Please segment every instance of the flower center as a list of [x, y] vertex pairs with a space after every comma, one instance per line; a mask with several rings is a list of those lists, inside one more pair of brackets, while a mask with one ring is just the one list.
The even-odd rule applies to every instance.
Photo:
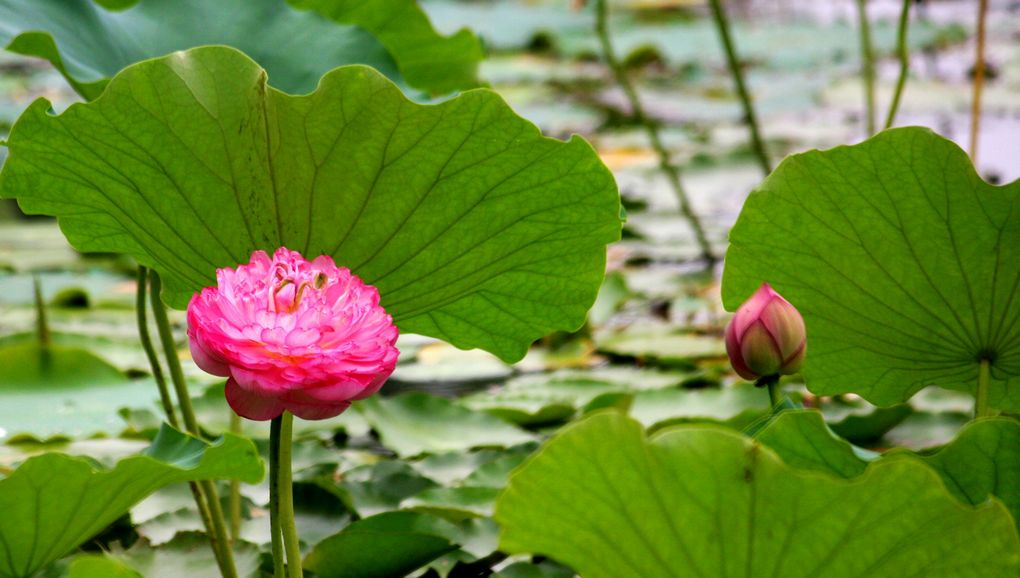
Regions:
[[312, 287], [315, 290], [320, 290], [324, 288], [328, 281], [328, 277], [324, 273], [318, 272], [311, 281], [305, 280], [296, 284], [294, 280], [290, 278], [284, 278], [278, 282], [273, 291], [271, 303], [274, 313], [293, 313], [299, 306], [303, 294], [308, 287]]

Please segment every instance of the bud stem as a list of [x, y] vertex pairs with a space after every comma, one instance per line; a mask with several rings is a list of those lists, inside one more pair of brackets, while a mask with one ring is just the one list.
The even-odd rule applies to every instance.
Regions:
[[769, 395], [771, 408], [775, 408], [781, 401], [781, 392], [779, 386], [779, 381], [780, 377], [777, 373], [773, 375], [763, 376], [757, 379], [755, 383], [755, 387], [767, 387]]

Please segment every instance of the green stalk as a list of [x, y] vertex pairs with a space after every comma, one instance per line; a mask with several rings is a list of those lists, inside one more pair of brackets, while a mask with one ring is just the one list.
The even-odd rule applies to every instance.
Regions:
[[779, 386], [780, 375], [776, 374], [774, 375], [762, 376], [756, 380], [755, 387], [760, 388], [767, 388], [770, 400], [770, 405], [773, 409], [781, 402], [781, 390]]
[[52, 341], [47, 319], [45, 302], [42, 295], [41, 284], [39, 277], [36, 274], [33, 278], [33, 295], [36, 312], [36, 335], [38, 343], [44, 352], [51, 346]]
[[[164, 354], [187, 432], [197, 438], [201, 436], [174, 341], [166, 309], [160, 297], [161, 283], [159, 275], [154, 271], [150, 271], [150, 295], [152, 308]], [[206, 529], [223, 578], [237, 578], [237, 573], [230, 547], [226, 539], [227, 535], [222, 508], [214, 483], [208, 480], [199, 482], [200, 493], [203, 497], [208, 509], [211, 526]]]
[[975, 397], [975, 419], [990, 416], [991, 414], [988, 404], [988, 392], [990, 380], [990, 363], [988, 359], [981, 359], [979, 369], [977, 389]]
[[[236, 479], [230, 481], [229, 494], [230, 518], [230, 534], [231, 538], [235, 543], [240, 539], [242, 512], [242, 502], [240, 490], [240, 481]], [[230, 432], [241, 435], [241, 417], [231, 410], [230, 413]]]
[[973, 90], [971, 112], [970, 141], [970, 151], [972, 162], [976, 164], [978, 156], [978, 136], [980, 131], [981, 115], [981, 99], [985, 73], [985, 48], [986, 30], [985, 25], [987, 10], [987, 0], [979, 0], [976, 43], [976, 51], [974, 67]]
[[884, 128], [888, 129], [893, 126], [900, 103], [903, 91], [909, 70], [909, 53], [907, 43], [907, 37], [910, 7], [913, 0], [903, 0], [902, 8], [899, 19], [897, 37], [897, 53], [900, 66], [897, 82], [886, 120]]
[[867, 14], [867, 0], [856, 0], [858, 12], [862, 63], [862, 74], [864, 82], [865, 92], [866, 118], [867, 136], [873, 135], [876, 129], [875, 108], [875, 80], [874, 57], [871, 38], [870, 25]]
[[680, 211], [693, 230], [703, 258], [711, 265], [718, 261], [712, 250], [700, 220], [692, 208], [680, 178], [680, 170], [671, 162], [669, 152], [662, 142], [657, 126], [648, 119], [640, 99], [623, 66], [615, 55], [608, 29], [608, 10], [606, 0], [595, 0], [596, 16], [596, 32], [600, 42], [603, 57], [610, 68], [617, 83], [623, 91], [631, 107], [633, 118], [644, 127], [651, 144], [659, 158], [659, 166], [667, 178], [679, 204]]
[[735, 86], [743, 107], [745, 120], [749, 128], [752, 147], [763, 171], [767, 175], [772, 171], [764, 143], [761, 137], [757, 118], [750, 94], [746, 86], [743, 74], [730, 33], [728, 18], [721, 0], [711, 0], [710, 3], [716, 26], [726, 54], [727, 62], [734, 80]]
[[36, 274], [33, 278], [34, 303], [36, 312], [36, 334], [37, 342], [39, 346], [40, 364], [42, 368], [48, 368], [52, 366], [53, 362], [52, 341], [47, 319], [46, 306], [42, 294], [40, 278]]
[[137, 275], [136, 312], [140, 340], [150, 365], [151, 371], [158, 388], [162, 405], [168, 421], [175, 428], [179, 428], [177, 419], [164, 374], [150, 336], [147, 324], [146, 293], [148, 273], [146, 267], [139, 265]]
[[774, 380], [769, 382], [768, 385], [768, 390], [771, 406], [774, 408], [780, 403], [781, 395], [778, 378]]
[[286, 553], [288, 578], [303, 578], [303, 573], [300, 546], [296, 527], [293, 500], [293, 486], [291, 466], [292, 454], [292, 433], [293, 415], [285, 411], [281, 416], [272, 420], [270, 446], [271, 529], [273, 541], [274, 567], [278, 567], [283, 558], [280, 554], [279, 536], [282, 535], [283, 547]]
[[[148, 277], [148, 270], [144, 267], [139, 265], [137, 279], [136, 309], [140, 340], [149, 362], [153, 376], [157, 383], [163, 408], [169, 423], [176, 429], [179, 425], [163, 372], [149, 334], [147, 323], [146, 300], [146, 289]], [[204, 495], [196, 482], [189, 482], [189, 486], [207, 534], [212, 536], [214, 527], [209, 508]], [[222, 571], [221, 554], [214, 546], [213, 550]]]
[[270, 441], [270, 464], [269, 473], [270, 495], [270, 515], [272, 554], [274, 566], [274, 578], [281, 578], [285, 575], [284, 552], [281, 527], [279, 502], [280, 496], [279, 485], [280, 433], [282, 422], [282, 415], [271, 420]]

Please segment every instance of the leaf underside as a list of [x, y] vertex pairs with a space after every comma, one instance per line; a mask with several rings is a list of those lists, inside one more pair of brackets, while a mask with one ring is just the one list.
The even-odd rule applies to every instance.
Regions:
[[981, 358], [991, 361], [990, 405], [1001, 409], [1020, 410], [1020, 233], [1020, 183], [996, 187], [982, 181], [961, 148], [923, 128], [887, 130], [860, 144], [790, 156], [750, 195], [731, 234], [723, 281], [723, 301], [732, 311], [763, 282], [768, 282], [802, 312], [807, 326], [809, 346], [803, 373], [811, 391], [826, 395], [854, 392], [881, 406], [902, 402], [927, 385], [970, 391], [975, 390]]
[[566, 142], [546, 138], [489, 90], [474, 90], [435, 106], [413, 104], [389, 81], [366, 66], [343, 67], [324, 75], [317, 90], [306, 96], [289, 96], [266, 85], [266, 72], [240, 52], [226, 47], [204, 47], [140, 63], [120, 73], [96, 102], [74, 105], [58, 117], [49, 114], [46, 100], [37, 101], [19, 118], [7, 144], [11, 152], [0, 176], [0, 197], [17, 197], [24, 212], [56, 215], [68, 240], [79, 250], [127, 253], [160, 272], [165, 281], [164, 300], [182, 309], [196, 290], [215, 283], [214, 270], [247, 262], [251, 251], [286, 246], [310, 258], [326, 253], [381, 291], [382, 303], [403, 331], [442, 338], [461, 348], [480, 347], [510, 362], [521, 358], [533, 340], [552, 331], [579, 328], [596, 296], [605, 268], [605, 245], [620, 237], [619, 196], [611, 174], [588, 144], [578, 137]]

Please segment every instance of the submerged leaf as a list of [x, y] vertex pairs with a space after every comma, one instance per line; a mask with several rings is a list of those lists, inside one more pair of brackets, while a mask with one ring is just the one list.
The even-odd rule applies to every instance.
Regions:
[[902, 402], [927, 385], [969, 391], [976, 389], [980, 359], [991, 362], [990, 405], [1002, 409], [1020, 409], [1020, 259], [1020, 183], [997, 187], [980, 180], [964, 150], [923, 128], [888, 130], [860, 144], [790, 156], [750, 195], [731, 234], [723, 282], [723, 297], [727, 308], [734, 309], [764, 281], [770, 283], [802, 312], [807, 328], [809, 346], [803, 373], [812, 392], [825, 395], [854, 392], [881, 406]]
[[483, 348], [510, 362], [522, 358], [532, 340], [556, 330], [574, 330], [582, 324], [600, 286], [605, 266], [605, 245], [620, 237], [619, 198], [613, 178], [590, 146], [578, 137], [566, 142], [542, 137], [535, 126], [517, 116], [495, 93], [479, 89], [432, 107], [409, 102], [393, 84], [369, 68], [354, 65], [329, 72], [310, 96], [290, 96], [267, 86], [266, 72], [242, 54], [227, 47], [205, 47], [143, 62], [121, 72], [94, 103], [74, 105], [60, 116], [49, 115], [47, 101], [37, 101], [20, 117], [7, 144], [11, 151], [0, 177], [0, 197], [16, 197], [25, 212], [57, 215], [70, 242], [80, 250], [126, 252], [160, 272], [165, 281], [164, 298], [174, 307], [184, 307], [194, 291], [214, 283], [215, 268], [246, 262], [254, 249], [292, 248], [309, 257], [327, 253], [381, 291], [382, 303], [403, 331], [443, 338], [460, 348]]

